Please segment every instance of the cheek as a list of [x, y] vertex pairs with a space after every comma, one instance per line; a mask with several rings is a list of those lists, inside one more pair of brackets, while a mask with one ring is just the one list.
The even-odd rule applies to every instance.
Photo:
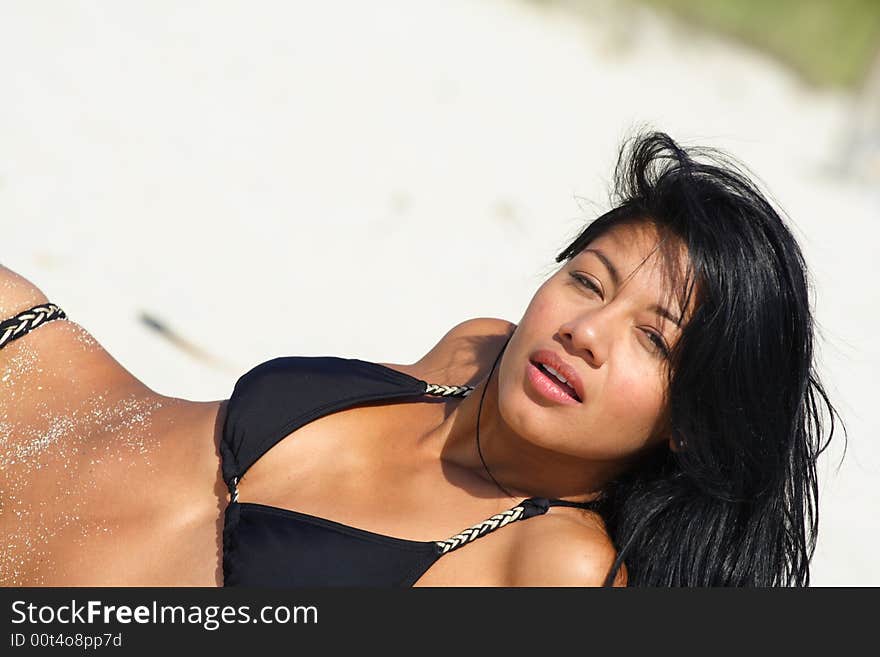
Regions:
[[654, 429], [662, 408], [663, 392], [661, 382], [647, 373], [627, 372], [611, 378], [605, 390], [605, 397], [607, 404], [603, 410], [607, 413], [609, 424], [617, 429], [619, 436], [628, 436], [636, 443], [646, 441]]
[[546, 282], [535, 293], [529, 303], [518, 325], [523, 327], [525, 333], [535, 325], [535, 330], [546, 331], [548, 326], [552, 325], [554, 317], [561, 312], [558, 303], [553, 303], [553, 296], [545, 292]]

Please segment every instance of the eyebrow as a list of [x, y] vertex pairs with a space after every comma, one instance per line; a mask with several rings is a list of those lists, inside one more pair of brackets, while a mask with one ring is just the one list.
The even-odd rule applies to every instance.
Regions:
[[[593, 248], [586, 248], [583, 252], [589, 252], [594, 254], [604, 264], [608, 271], [616, 288], [620, 286], [621, 277], [618, 270], [608, 257], [604, 253], [597, 249]], [[675, 318], [668, 309], [658, 304], [655, 304], [649, 307], [649, 310], [667, 319], [677, 326], [681, 327], [681, 318]]]

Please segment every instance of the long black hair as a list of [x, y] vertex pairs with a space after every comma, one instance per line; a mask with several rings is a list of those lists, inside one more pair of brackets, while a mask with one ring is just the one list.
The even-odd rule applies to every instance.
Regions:
[[[605, 583], [609, 586], [624, 564], [630, 586], [806, 586], [818, 528], [817, 458], [832, 438], [836, 413], [812, 367], [814, 322], [810, 307], [807, 269], [800, 249], [790, 230], [737, 161], [712, 148], [684, 148], [662, 132], [645, 132], [623, 142], [614, 175], [613, 209], [591, 222], [555, 260], [568, 261], [607, 230], [621, 223], [650, 222], [657, 228], [669, 283], [683, 308], [694, 308], [666, 362], [667, 398], [661, 425], [679, 448], [657, 448], [602, 490], [599, 509], [619, 553]], [[832, 430], [824, 442], [819, 396], [829, 412]], [[675, 264], [676, 243], [687, 247], [686, 272]]]

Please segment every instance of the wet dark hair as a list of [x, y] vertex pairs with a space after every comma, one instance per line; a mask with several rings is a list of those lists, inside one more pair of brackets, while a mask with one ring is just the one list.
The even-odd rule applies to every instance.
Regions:
[[[624, 563], [629, 586], [806, 586], [818, 528], [817, 458], [832, 438], [836, 413], [813, 369], [813, 323], [805, 262], [797, 242], [781, 218], [736, 161], [714, 148], [683, 148], [662, 132], [645, 132], [623, 142], [614, 175], [613, 209], [591, 222], [555, 260], [568, 262], [606, 231], [621, 224], [650, 222], [658, 231], [667, 280], [683, 308], [693, 309], [667, 359], [668, 390], [661, 430], [680, 446], [673, 452], [665, 442], [603, 488], [598, 507], [619, 554], [605, 582], [609, 586]], [[826, 404], [832, 429], [823, 444], [818, 397]], [[680, 271], [676, 254], [682, 244], [687, 248], [686, 271]]]

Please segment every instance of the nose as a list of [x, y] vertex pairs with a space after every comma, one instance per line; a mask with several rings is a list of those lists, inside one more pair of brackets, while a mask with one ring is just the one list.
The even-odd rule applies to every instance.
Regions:
[[599, 368], [606, 360], [609, 348], [610, 328], [606, 325], [606, 321], [601, 309], [585, 313], [567, 322], [560, 327], [559, 334], [565, 347], [572, 353], [582, 357], [588, 362], [591, 367]]

